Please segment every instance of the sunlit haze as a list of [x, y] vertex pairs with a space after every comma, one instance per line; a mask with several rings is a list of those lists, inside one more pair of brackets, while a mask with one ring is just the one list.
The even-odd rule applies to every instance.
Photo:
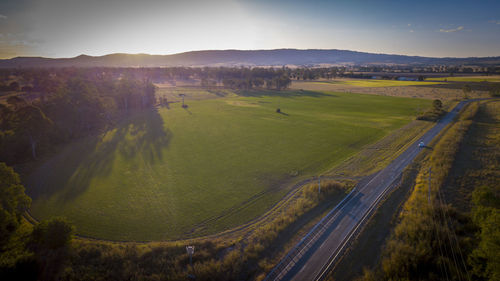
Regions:
[[297, 48], [344, 49], [369, 52], [441, 57], [446, 56], [500, 56], [500, 2], [496, 1], [277, 1], [222, 0], [212, 1], [185, 0], [175, 1], [90, 0], [86, 1], [64, 0], [2, 0], [0, 4], [0, 59], [18, 56], [72, 57], [82, 54], [93, 55], [103, 55], [111, 53], [133, 53], [168, 54], [196, 50], [223, 49], [260, 49]]

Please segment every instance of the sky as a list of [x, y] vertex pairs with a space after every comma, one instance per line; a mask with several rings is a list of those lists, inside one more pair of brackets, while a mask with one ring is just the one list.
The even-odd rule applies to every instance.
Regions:
[[442, 57], [500, 56], [500, 1], [474, 0], [434, 1], [338, 0], [325, 1], [307, 0], [162, 0], [0, 0], [0, 58], [10, 58], [18, 56], [73, 57], [83, 54], [97, 56], [114, 53], [170, 54], [198, 50], [225, 49], [269, 49], [286, 48], [309, 49], [338, 49], [380, 53]]

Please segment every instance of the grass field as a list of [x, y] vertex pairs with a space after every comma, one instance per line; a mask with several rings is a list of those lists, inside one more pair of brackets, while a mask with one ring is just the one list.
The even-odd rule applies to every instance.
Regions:
[[442, 84], [441, 82], [436, 82], [414, 81], [409, 81], [389, 80], [367, 79], [363, 79], [361, 80], [350, 80], [330, 81], [314, 82], [317, 83], [321, 83], [340, 84], [353, 86], [358, 87], [390, 87], [411, 86], [422, 86]]
[[444, 77], [428, 78], [424, 80], [429, 81], [441, 81], [460, 82], [500, 82], [500, 76], [457, 76], [459, 77], [454, 76], [452, 77]]
[[[263, 213], [287, 193], [289, 184], [304, 178], [327, 171], [368, 144], [372, 143], [412, 120], [419, 109], [429, 106], [431, 102], [426, 100], [355, 94], [303, 91], [250, 91], [218, 98], [189, 100], [189, 91], [185, 91], [188, 108], [183, 110], [178, 103], [170, 104], [170, 109], [164, 108], [134, 115], [114, 129], [98, 137], [91, 137], [65, 147], [61, 152], [41, 164], [26, 180], [28, 192], [33, 198], [31, 213], [35, 218], [42, 219], [54, 216], [65, 216], [76, 225], [79, 234], [113, 240], [153, 240], [181, 238], [188, 233], [192, 236], [214, 233], [243, 223]], [[283, 113], [275, 113], [278, 106]]]

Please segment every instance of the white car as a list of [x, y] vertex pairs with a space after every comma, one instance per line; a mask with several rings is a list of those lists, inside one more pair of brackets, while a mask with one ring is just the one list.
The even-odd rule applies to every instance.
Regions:
[[421, 147], [419, 148], [425, 147], [425, 146], [424, 142], [420, 142], [418, 145], [418, 147]]

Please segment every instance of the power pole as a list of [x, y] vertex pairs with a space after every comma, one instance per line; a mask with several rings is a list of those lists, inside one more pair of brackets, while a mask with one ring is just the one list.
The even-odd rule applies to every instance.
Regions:
[[[193, 246], [186, 246], [186, 250], [188, 255], [189, 255], [189, 259], [191, 270], [193, 270], [192, 260], [192, 256], [194, 253], [195, 247]], [[196, 278], [195, 275], [191, 274], [188, 274], [188, 278], [194, 280]]]
[[182, 97], [182, 107], [184, 108], [185, 107], [184, 100], [185, 94], [180, 94], [178, 95]]

